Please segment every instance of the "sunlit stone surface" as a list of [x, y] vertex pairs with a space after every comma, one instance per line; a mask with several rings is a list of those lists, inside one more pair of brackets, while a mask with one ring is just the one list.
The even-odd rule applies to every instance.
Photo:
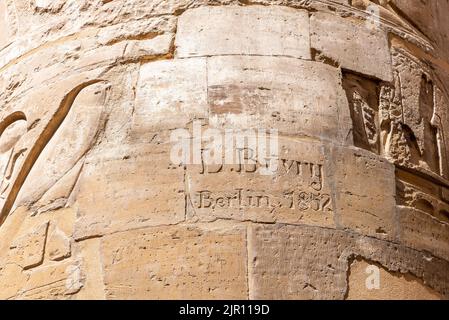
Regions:
[[[0, 299], [449, 299], [449, 22], [447, 1], [369, 0], [253, 0], [79, 0], [0, 0]], [[221, 132], [232, 129], [278, 130], [276, 169], [271, 175], [260, 174], [263, 158], [252, 164], [242, 162], [220, 165], [200, 163], [173, 164], [171, 134], [180, 128], [192, 134], [192, 144], [201, 143], [194, 134], [198, 123], [201, 132], [213, 127]]]

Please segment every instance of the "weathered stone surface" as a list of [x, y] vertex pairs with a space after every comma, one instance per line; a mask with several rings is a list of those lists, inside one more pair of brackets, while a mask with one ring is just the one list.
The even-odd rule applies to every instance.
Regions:
[[313, 14], [310, 18], [311, 44], [312, 50], [315, 50], [317, 55], [323, 55], [323, 56], [337, 62], [343, 68], [351, 70], [363, 74], [378, 78], [385, 81], [391, 81], [392, 77], [391, 60], [386, 32], [380, 29], [374, 29], [362, 21], [354, 20], [350, 18], [343, 18], [327, 13], [318, 12]]
[[336, 197], [335, 202], [337, 213], [337, 224], [343, 228], [353, 230], [368, 235], [390, 239], [393, 238], [395, 203], [395, 172], [394, 166], [383, 159], [371, 153], [361, 150], [345, 148], [335, 148], [332, 157], [334, 161], [333, 172], [335, 176]]
[[[296, 1], [286, 0], [146, 0], [122, 1], [0, 0], [0, 299], [249, 299], [419, 299], [449, 299], [449, 104], [448, 5], [444, 2], [345, 0]], [[232, 150], [213, 150], [212, 139], [225, 147], [229, 131], [248, 138]], [[270, 153], [263, 153], [261, 131], [277, 139]], [[182, 136], [187, 156], [176, 162], [175, 137]], [[373, 291], [366, 287], [372, 276], [366, 270], [378, 270], [380, 288]], [[216, 153], [223, 163], [207, 163], [207, 157]], [[217, 137], [208, 138], [207, 130], [218, 133]]]
[[309, 18], [306, 10], [295, 10], [287, 7], [273, 6], [268, 7], [260, 6], [233, 7], [205, 7], [189, 10], [180, 16], [177, 30], [176, 47], [176, 56], [182, 58], [187, 57], [225, 55], [251, 55], [284, 56], [306, 59], [311, 59], [309, 31]]
[[444, 259], [449, 260], [449, 223], [439, 221], [425, 212], [411, 208], [399, 207], [398, 210], [398, 224], [399, 232], [398, 236], [401, 242], [402, 242], [413, 248], [420, 250], [425, 250]]
[[153, 39], [143, 40], [132, 40], [127, 42], [127, 46], [123, 58], [126, 60], [154, 59], [154, 57], [160, 56], [169, 55], [174, 39], [174, 34], [169, 33], [157, 36]]
[[194, 118], [204, 118], [208, 115], [207, 102], [207, 83], [206, 62], [205, 58], [198, 58], [194, 59], [160, 61], [143, 65], [140, 69], [136, 92], [135, 109], [132, 120], [132, 128], [131, 135], [140, 136], [147, 135], [153, 132], [157, 132], [161, 129], [183, 127]]
[[[11, 125], [15, 125], [17, 121], [27, 121], [27, 130], [10, 148], [10, 156], [7, 165], [7, 173], [2, 180], [1, 199], [2, 209], [0, 218], [2, 222], [14, 208], [20, 203], [20, 190], [27, 185], [26, 181], [41, 154], [45, 158], [55, 152], [65, 154], [60, 150], [64, 147], [60, 145], [54, 150], [44, 150], [47, 145], [51, 144], [52, 138], [58, 139], [58, 129], [64, 125], [64, 121], [69, 114], [76, 99], [82, 90], [101, 82], [100, 80], [86, 80], [87, 74], [79, 74], [66, 79], [62, 84], [55, 84], [45, 91], [39, 89], [26, 97], [26, 104], [10, 105], [5, 108], [2, 123], [3, 128], [7, 128]], [[80, 135], [81, 139], [70, 149], [66, 154], [74, 156], [57, 166], [58, 159], [53, 158], [49, 161], [54, 164], [49, 166], [50, 170], [46, 174], [44, 178], [36, 178], [35, 184], [42, 183], [44, 187], [32, 192], [32, 195], [41, 194], [60, 176], [73, 165], [77, 162], [76, 157], [84, 155], [76, 147], [87, 148], [89, 144], [82, 140], [84, 136]], [[49, 96], [42, 94], [49, 91], [54, 94]], [[63, 89], [66, 85], [71, 89]], [[36, 103], [40, 107], [32, 107]], [[45, 108], [49, 103], [50, 107]], [[96, 130], [94, 126], [91, 130]]]
[[148, 228], [144, 230], [128, 231], [108, 236], [102, 241], [102, 258], [105, 277], [106, 297], [114, 299], [127, 299], [140, 298], [165, 299], [169, 298], [176, 299], [182, 298], [197, 299], [211, 298], [244, 299], [247, 293], [246, 280], [246, 230], [242, 228], [215, 228], [211, 230], [190, 226], [175, 226], [169, 227]]
[[449, 223], [449, 215], [446, 214], [449, 210], [449, 204], [445, 195], [445, 188], [424, 178], [419, 177], [404, 170], [397, 170], [396, 177], [396, 196], [398, 205], [421, 211], [432, 218], [432, 219], [441, 223]]
[[[410, 274], [403, 274], [396, 272], [390, 272], [384, 268], [377, 264], [367, 262], [361, 259], [352, 261], [350, 267], [347, 300], [383, 300], [390, 299], [413, 300], [438, 300], [442, 298], [441, 295], [425, 286], [420, 279]], [[378, 287], [374, 286], [368, 290], [367, 285], [367, 276], [379, 276]]]
[[103, 265], [100, 251], [101, 245], [101, 238], [93, 238], [77, 243], [76, 249], [82, 258], [83, 264], [83, 285], [79, 292], [76, 294], [76, 298], [85, 300], [89, 299], [94, 300], [106, 299], [106, 295], [104, 283]]
[[[137, 146], [121, 152], [117, 150], [110, 150], [114, 156], [109, 158], [106, 153], [100, 156], [89, 158], [80, 177], [77, 198], [75, 205], [78, 211], [76, 225], [76, 238], [84, 238], [127, 229], [161, 224], [165, 225], [177, 223], [183, 220], [185, 216], [184, 171], [182, 167], [175, 167], [170, 164], [169, 152], [170, 144], [161, 145], [153, 145]], [[132, 153], [138, 151], [138, 155]]]
[[[249, 247], [249, 274], [250, 298], [259, 299], [271, 299], [275, 298], [290, 299], [344, 299], [348, 293], [347, 273], [353, 258], [360, 257], [379, 264], [391, 272], [411, 273], [422, 279], [426, 285], [434, 289], [445, 297], [449, 294], [449, 288], [447, 284], [447, 274], [448, 262], [435, 257], [429, 258], [426, 254], [396, 244], [345, 232], [315, 227], [293, 226], [283, 226], [256, 226], [251, 228], [248, 235]], [[416, 292], [405, 296], [409, 298], [415, 297]], [[421, 297], [428, 297], [426, 293]]]
[[49, 233], [47, 249], [49, 258], [54, 261], [58, 261], [70, 257], [71, 251], [71, 242], [69, 237], [65, 233], [55, 226], [56, 227], [52, 227], [50, 233]]
[[[190, 208], [189, 218], [210, 221], [221, 219], [251, 220], [257, 222], [277, 222], [297, 224], [309, 224], [327, 226], [334, 226], [334, 210], [330, 164], [326, 158], [327, 146], [320, 144], [294, 140], [280, 139], [279, 144], [280, 153], [278, 158], [270, 160], [276, 163], [267, 165], [276, 169], [272, 174], [265, 174], [262, 170], [266, 168], [267, 164], [255, 161], [248, 161], [243, 153], [235, 155], [239, 157], [237, 164], [208, 165], [204, 161], [202, 165], [187, 165], [186, 182], [188, 189], [188, 195], [187, 204]], [[255, 149], [248, 153], [258, 153]]]
[[[312, 137], [335, 140], [339, 143], [345, 142], [348, 137], [350, 129], [350, 116], [346, 98], [341, 86], [341, 76], [339, 70], [330, 66], [319, 63], [288, 58], [256, 57], [238, 56], [234, 57], [215, 57], [208, 59], [208, 98], [210, 109], [210, 120], [212, 125], [220, 127], [243, 128], [277, 128], [281, 134]], [[315, 125], [320, 122], [320, 126]]]
[[379, 153], [380, 149], [379, 108], [379, 84], [371, 79], [349, 72], [343, 72], [343, 87], [346, 93], [348, 101], [353, 126], [352, 133], [355, 146], [368, 150], [374, 153]]
[[9, 34], [8, 35], [7, 18], [6, 3], [7, 2], [3, 1], [0, 4], [0, 48], [1, 48], [5, 45], [8, 40]]
[[82, 275], [79, 266], [70, 262], [65, 262], [58, 264], [53, 264], [41, 267], [31, 271], [29, 278], [21, 294], [21, 298], [26, 299], [63, 299], [79, 291], [82, 286]]
[[[439, 159], [444, 160], [445, 156], [445, 142], [440, 138], [440, 145], [437, 140], [437, 124], [441, 129], [441, 119], [435, 113], [436, 109], [435, 104], [435, 91], [437, 89], [432, 80], [430, 70], [410, 53], [401, 49], [394, 48], [392, 57], [397, 79], [395, 88], [400, 94], [399, 104], [403, 107], [400, 123], [400, 131], [402, 135], [396, 139], [402, 139], [395, 144], [401, 144], [404, 146], [394, 146], [390, 147], [392, 154], [396, 162], [412, 168], [416, 168], [442, 174]], [[436, 156], [439, 152], [439, 148], [442, 152], [443, 158]]]
[[22, 268], [18, 265], [13, 263], [3, 265], [0, 269], [0, 284], [2, 289], [0, 292], [0, 299], [4, 299], [3, 300], [15, 298], [24, 285], [28, 281], [29, 276], [23, 272]]
[[[65, 176], [85, 155], [95, 141], [101, 126], [102, 115], [107, 96], [110, 86], [106, 83], [101, 83], [92, 85], [81, 91], [75, 99], [69, 111], [62, 124], [40, 155], [38, 160], [29, 174], [29, 179], [35, 183], [31, 184], [25, 184], [18, 196], [17, 203], [19, 205], [32, 203], [41, 198], [46, 191], [57, 184], [58, 180]], [[64, 196], [68, 197], [68, 193], [72, 190], [76, 179], [71, 185], [66, 182], [66, 185], [69, 189]], [[74, 172], [75, 176], [79, 174], [79, 170]]]
[[441, 174], [444, 178], [449, 179], [449, 139], [445, 133], [445, 128], [449, 127], [449, 100], [446, 94], [446, 97], [441, 89], [437, 87], [435, 90], [435, 102], [433, 118], [431, 120], [433, 127], [437, 128], [437, 138], [439, 158], [439, 167]]
[[[13, 213], [4, 226], [8, 228], [8, 232], [2, 234], [7, 237], [2, 239], [2, 249], [4, 253], [0, 260], [0, 284], [3, 289], [0, 296], [3, 299], [21, 299], [42, 298], [46, 299], [57, 298], [67, 298], [79, 291], [73, 289], [80, 285], [70, 285], [70, 290], [62, 283], [62, 279], [73, 278], [76, 274], [66, 277], [62, 265], [66, 266], [77, 263], [69, 259], [71, 255], [71, 245], [69, 241], [73, 236], [74, 214], [73, 209], [61, 209], [57, 211], [50, 211], [35, 215], [21, 207]], [[11, 228], [9, 223], [14, 223]]]
[[23, 269], [27, 269], [35, 267], [41, 264], [43, 261], [45, 249], [45, 245], [47, 238], [48, 222], [38, 226], [32, 230], [28, 233], [17, 239], [12, 243], [11, 247], [15, 252], [15, 258], [17, 262]]

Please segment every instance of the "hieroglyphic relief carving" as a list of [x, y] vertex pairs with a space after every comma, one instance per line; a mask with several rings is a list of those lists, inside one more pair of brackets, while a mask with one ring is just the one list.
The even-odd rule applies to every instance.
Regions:
[[400, 140], [401, 134], [401, 127], [400, 125], [402, 117], [401, 97], [398, 90], [395, 89], [399, 87], [399, 78], [395, 75], [393, 85], [387, 83], [383, 83], [380, 88], [379, 99], [379, 112], [380, 122], [379, 126], [380, 130], [381, 154], [388, 156], [392, 154], [400, 153], [399, 149], [402, 147], [403, 140]]
[[[433, 121], [435, 109], [434, 98], [435, 85], [432, 79], [432, 74], [426, 65], [403, 50], [393, 48], [393, 65], [395, 69], [394, 78], [394, 88], [385, 85], [381, 91], [381, 112], [383, 116], [382, 123], [384, 147], [387, 155], [391, 157], [395, 163], [412, 168], [418, 168], [441, 175], [440, 166], [441, 159], [438, 158], [437, 128], [433, 125]], [[386, 113], [390, 116], [385, 117]]]
[[[27, 120], [25, 112], [16, 112], [7, 116], [0, 123], [0, 148], [3, 152], [3, 158], [8, 158], [6, 165], [2, 163], [2, 169], [6, 170], [2, 177], [0, 224], [2, 224], [14, 206], [20, 192], [28, 176], [47, 145], [57, 132], [71, 110], [73, 104], [78, 96], [84, 89], [102, 81], [100, 80], [92, 80], [76, 87], [67, 94], [51, 118], [47, 123], [40, 123], [26, 127], [21, 121]], [[70, 159], [76, 162], [80, 159]], [[98, 91], [94, 89], [94, 93]]]
[[[406, 154], [409, 147], [402, 134], [403, 119], [401, 90], [373, 78], [381, 68], [382, 81], [392, 81], [390, 53], [384, 14], [377, 37], [359, 37], [366, 25], [364, 17], [371, 15], [366, 8], [349, 8], [362, 0], [254, 1], [251, 6], [221, 6], [215, 29], [207, 29], [209, 16], [189, 14], [199, 6], [226, 3], [214, 1], [177, 1], [151, 0], [150, 6], [142, 6], [142, 1], [92, 1], [84, 7], [57, 0], [14, 0], [24, 8], [20, 13], [25, 35], [0, 54], [3, 60], [0, 84], [0, 120], [14, 108], [21, 110], [22, 101], [34, 101], [35, 118], [24, 110], [27, 120], [25, 135], [44, 129], [34, 119], [46, 124], [65, 92], [101, 73], [117, 87], [104, 114], [108, 124], [93, 132], [99, 139], [81, 136], [95, 126], [98, 113], [89, 122], [78, 112], [72, 119], [70, 112], [32, 166], [13, 205], [21, 207], [9, 216], [0, 231], [1, 252], [11, 251], [9, 242], [28, 234], [42, 218], [51, 220], [46, 234], [38, 228], [35, 236], [48, 239], [33, 248], [33, 260], [24, 264], [26, 271], [0, 255], [0, 296], [10, 298], [181, 298], [227, 297], [232, 298], [343, 298], [354, 282], [347, 280], [352, 260], [359, 256], [389, 272], [411, 273], [448, 297], [447, 264], [434, 255], [447, 259], [443, 226], [434, 233], [433, 219], [410, 219], [411, 214], [444, 212], [445, 206], [432, 196], [440, 193], [449, 200], [449, 189], [433, 190], [432, 184], [401, 177], [404, 188], [399, 202], [409, 223], [400, 223], [395, 200], [395, 166], [385, 160], [383, 144]], [[192, 119], [205, 119], [215, 113], [216, 124], [226, 127], [277, 127], [281, 138], [291, 143], [289, 153], [281, 155], [276, 176], [260, 176], [261, 163], [229, 166], [205, 166], [193, 172], [187, 165], [174, 168], [169, 163], [168, 133], [177, 128], [190, 127]], [[358, 137], [352, 147], [350, 110], [341, 86], [341, 70], [348, 68], [326, 58], [348, 56], [353, 76], [364, 81], [350, 94]], [[288, 52], [311, 52], [311, 42], [298, 40], [294, 30], [312, 34], [324, 45], [323, 61], [294, 59]], [[70, 111], [91, 106], [101, 108], [102, 101], [92, 84], [77, 96]], [[242, 35], [233, 23], [240, 7], [254, 12], [245, 23], [261, 27]], [[209, 42], [214, 48], [210, 55], [184, 50], [201, 56], [194, 59], [181, 58], [180, 42], [196, 49]], [[381, 86], [382, 100], [390, 99], [394, 115], [379, 110], [376, 86]], [[275, 12], [285, 28], [273, 28], [258, 17], [271, 17]], [[140, 48], [144, 59], [122, 59], [132, 46]], [[396, 235], [396, 227], [407, 231], [403, 234], [417, 234], [416, 239], [405, 242]], [[322, 28], [309, 28], [311, 18], [323, 13]], [[46, 86], [75, 74], [76, 78], [53, 89]], [[177, 39], [168, 49], [158, 38]], [[79, 142], [87, 152], [69, 154]], [[385, 293], [398, 282], [381, 282]], [[27, 80], [16, 88], [15, 72]], [[431, 126], [444, 128], [444, 121], [433, 120]], [[23, 229], [12, 235], [17, 222], [23, 222]], [[423, 221], [430, 221], [426, 232], [414, 232], [423, 228]], [[426, 246], [416, 246], [418, 237], [426, 239]], [[369, 4], [382, 4], [383, 0], [362, 1]], [[10, 50], [21, 49], [17, 60]], [[437, 134], [437, 142], [443, 146], [445, 139]], [[228, 48], [234, 50], [232, 58], [225, 55]], [[203, 32], [190, 32], [193, 24]], [[259, 54], [247, 56], [255, 47]], [[286, 38], [293, 48], [284, 48]], [[15, 168], [20, 169], [25, 153]], [[402, 299], [401, 292], [390, 297]], [[422, 101], [428, 105], [430, 93]], [[303, 225], [321, 225], [313, 229]]]
[[378, 84], [376, 81], [354, 74], [346, 72], [343, 78], [343, 86], [346, 92], [350, 108], [351, 116], [353, 123], [353, 136], [355, 146], [360, 147], [375, 153], [379, 153], [379, 125], [378, 112], [379, 114]]
[[67, 2], [64, 0], [30, 0], [30, 6], [37, 12], [43, 12], [48, 13], [46, 12], [55, 13], [61, 12], [60, 11], [65, 4]]
[[307, 186], [316, 191], [322, 190], [323, 184], [323, 165], [306, 161], [295, 160], [282, 158], [278, 159], [265, 159], [265, 163], [261, 164], [258, 160], [254, 160], [254, 163], [250, 162], [243, 156], [237, 158], [236, 164], [232, 165], [218, 164], [220, 165], [212, 164], [206, 164], [203, 158], [202, 159], [199, 174], [213, 174], [227, 171], [244, 174], [245, 173], [258, 173], [260, 168], [265, 168], [270, 167], [269, 161], [276, 161], [279, 163], [275, 166], [277, 169], [276, 175], [280, 176], [289, 176], [300, 180], [301, 185]]
[[427, 64], [403, 49], [393, 47], [392, 52], [394, 71], [394, 83], [381, 83], [379, 98], [381, 153], [397, 165], [397, 204], [414, 208], [433, 216], [441, 221], [447, 221], [448, 202], [442, 195], [442, 188], [448, 183], [443, 179], [447, 179], [448, 157], [445, 135], [449, 128], [446, 107], [446, 98], [439, 85], [438, 79]]
[[28, 205], [33, 204], [32, 208], [37, 211], [53, 209], [65, 205], [82, 168], [85, 155], [89, 151], [96, 139], [101, 126], [104, 109], [110, 86], [107, 82], [92, 84], [85, 88], [78, 94], [62, 124], [49, 143], [43, 150], [28, 176], [30, 183], [25, 183], [16, 201], [20, 205]]

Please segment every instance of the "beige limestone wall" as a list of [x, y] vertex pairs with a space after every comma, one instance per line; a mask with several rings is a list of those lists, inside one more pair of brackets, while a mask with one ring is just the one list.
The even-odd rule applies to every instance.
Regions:
[[[0, 299], [208, 299], [447, 299], [449, 295], [449, 5], [448, 1], [356, 0], [76, 0], [0, 0]], [[279, 168], [274, 176], [259, 175], [252, 168], [228, 166], [172, 165], [170, 135], [177, 128], [192, 130], [192, 121], [201, 120], [203, 128], [273, 128], [279, 131]], [[377, 267], [379, 287], [371, 290], [365, 285]]]

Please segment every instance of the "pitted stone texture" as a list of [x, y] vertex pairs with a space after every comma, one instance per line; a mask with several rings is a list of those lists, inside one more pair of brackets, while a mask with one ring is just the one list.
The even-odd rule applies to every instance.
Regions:
[[286, 56], [311, 60], [309, 32], [309, 19], [307, 11], [277, 6], [251, 6], [245, 7], [223, 6], [221, 7], [202, 7], [186, 11], [180, 16], [178, 25], [176, 43], [176, 56], [180, 58], [198, 56], [231, 55], [253, 55]]
[[[58, 181], [68, 174], [85, 155], [95, 141], [101, 126], [101, 121], [110, 86], [106, 83], [100, 83], [88, 87], [80, 92], [76, 97], [64, 121], [40, 155], [29, 174], [29, 179], [35, 182], [32, 184], [25, 184], [18, 196], [17, 205], [21, 205], [33, 203], [42, 198], [46, 192], [56, 185]], [[80, 169], [78, 165], [78, 170], [74, 170], [75, 179], [68, 179], [65, 192], [61, 190], [62, 194], [62, 198], [68, 198]], [[55, 201], [50, 197], [49, 202]]]
[[[278, 222], [296, 224], [308, 224], [335, 227], [334, 220], [334, 213], [333, 194], [331, 188], [333, 183], [330, 164], [328, 157], [328, 147], [321, 144], [280, 138], [278, 142], [279, 156], [265, 163], [259, 160], [266, 155], [258, 156], [259, 161], [252, 161], [244, 158], [250, 153], [256, 154], [258, 150], [251, 150], [233, 155], [237, 161], [233, 164], [228, 164], [224, 158], [221, 165], [209, 165], [204, 162], [200, 165], [188, 165], [186, 173], [186, 184], [188, 188], [187, 205], [189, 209], [188, 214], [189, 219], [205, 221], [212, 221], [219, 219], [251, 220], [257, 222]], [[256, 136], [248, 136], [249, 139], [256, 139]]]
[[32, 268], [42, 264], [44, 257], [45, 245], [47, 238], [48, 222], [40, 225], [35, 228], [28, 233], [17, 239], [12, 243], [11, 248], [14, 252], [15, 258], [16, 263], [24, 269]]
[[46, 12], [57, 13], [61, 10], [64, 5], [66, 1], [64, 0], [58, 0], [54, 1], [50, 0], [31, 0], [31, 5], [36, 11], [41, 12]]
[[0, 4], [0, 49], [1, 49], [7, 44], [9, 36], [8, 27], [8, 19], [6, 1], [1, 1]]
[[375, 77], [385, 81], [392, 81], [392, 73], [390, 53], [386, 32], [378, 28], [372, 28], [365, 21], [353, 20], [350, 18], [342, 18], [328, 13], [318, 12], [312, 14], [310, 19], [311, 39], [311, 47], [318, 55], [321, 54], [335, 61], [343, 68], [351, 70], [363, 74]]
[[32, 270], [24, 288], [21, 298], [26, 299], [38, 300], [41, 299], [67, 299], [68, 296], [77, 292], [82, 288], [82, 278], [80, 266], [76, 265], [69, 261], [64, 262], [59, 264], [53, 264], [45, 266]]
[[52, 226], [49, 233], [47, 249], [49, 258], [54, 261], [59, 261], [64, 259], [70, 257], [71, 251], [71, 242], [69, 237], [61, 230], [56, 226]]
[[217, 127], [228, 127], [244, 129], [249, 128], [273, 128], [278, 129], [280, 134], [321, 138], [327, 140], [333, 140], [339, 143], [347, 142], [351, 126], [348, 104], [345, 94], [341, 86], [341, 75], [339, 69], [320, 63], [281, 57], [257, 57], [238, 56], [234, 57], [213, 57], [208, 59], [208, 98], [210, 109], [210, 124]]
[[440, 294], [424, 285], [420, 279], [408, 273], [404, 274], [396, 272], [390, 272], [377, 263], [368, 262], [362, 259], [356, 259], [351, 263], [349, 273], [349, 290], [347, 296], [347, 300], [385, 300], [389, 299], [412, 300], [438, 300], [442, 299]]
[[442, 222], [423, 211], [412, 208], [404, 207], [398, 207], [397, 211], [398, 217], [398, 236], [400, 241], [410, 247], [420, 250], [424, 250], [429, 252], [444, 259], [449, 260], [449, 223], [445, 222]]
[[[415, 297], [424, 297], [425, 286], [448, 298], [447, 226], [449, 220], [448, 111], [447, 19], [441, 18], [445, 10], [435, 11], [435, 4], [411, 6], [405, 1], [293, 0], [143, 0], [127, 1], [0, 0], [0, 205], [3, 209], [0, 224], [0, 299], [203, 298], [364, 298], [351, 281], [357, 270], [352, 262], [362, 260], [380, 266], [389, 298], [411, 298], [397, 293], [398, 273], [413, 277]], [[197, 167], [171, 164], [169, 136], [176, 128], [191, 129], [193, 120], [201, 120], [203, 128], [238, 129], [278, 129], [281, 144], [279, 172], [270, 177], [262, 176], [250, 165]], [[380, 9], [380, 28], [374, 28], [366, 8]], [[405, 158], [411, 146], [415, 166], [393, 161], [395, 153]], [[391, 54], [395, 70], [393, 83], [391, 75]], [[402, 59], [398, 52], [408, 52], [408, 59]]]
[[103, 269], [100, 252], [101, 238], [92, 238], [76, 243], [77, 249], [79, 251], [83, 261], [83, 286], [80, 291], [76, 294], [76, 298], [85, 300], [89, 299], [93, 299], [97, 300], [106, 298], [105, 293], [103, 274]]
[[162, 129], [184, 127], [194, 118], [204, 118], [208, 115], [207, 108], [207, 83], [206, 62], [205, 58], [174, 60], [161, 61], [145, 64], [140, 68], [139, 77], [136, 90], [135, 111], [132, 121], [131, 135], [141, 136], [153, 132], [157, 132]]
[[394, 166], [382, 158], [371, 153], [360, 149], [339, 148], [335, 148], [332, 157], [334, 162], [333, 171], [335, 178], [337, 219], [339, 226], [345, 229], [357, 231], [362, 234], [388, 239], [394, 239], [395, 185], [395, 170]]
[[144, 297], [148, 299], [215, 299], [219, 298], [232, 299], [247, 299], [246, 272], [246, 229], [237, 227], [229, 228], [218, 227], [209, 229], [192, 226], [173, 226], [167, 227], [150, 228], [143, 230], [127, 231], [123, 233], [119, 233], [103, 238], [101, 250], [107, 299], [131, 299]]
[[379, 264], [391, 272], [411, 273], [421, 279], [426, 286], [432, 288], [442, 296], [447, 298], [449, 294], [448, 277], [447, 269], [449, 265], [447, 261], [392, 243], [336, 230], [313, 227], [297, 226], [252, 226], [248, 232], [249, 250], [249, 277], [250, 299], [344, 299], [347, 295], [348, 290], [347, 275], [348, 269], [353, 259], [359, 257]]
[[29, 277], [26, 273], [24, 273], [22, 269], [19, 265], [12, 263], [4, 265], [0, 266], [0, 285], [2, 289], [0, 292], [0, 299], [6, 300], [7, 299], [11, 299], [15, 298], [26, 283]]
[[75, 205], [78, 210], [76, 225], [76, 238], [87, 238], [93, 236], [150, 225], [167, 224], [177, 223], [184, 219], [185, 212], [184, 177], [184, 168], [172, 166], [170, 160], [170, 145], [166, 143], [162, 145], [135, 145], [129, 148], [108, 150], [112, 156], [108, 157], [106, 153], [88, 159], [79, 181], [77, 200]]
[[[4, 289], [0, 290], [0, 298], [5, 299], [66, 299], [76, 293], [82, 285], [82, 281], [80, 272], [81, 268], [78, 268], [79, 272], [73, 272], [78, 263], [69, 258], [70, 243], [68, 243], [69, 238], [72, 238], [73, 230], [74, 211], [70, 209], [62, 209], [57, 211], [47, 212], [32, 216], [30, 211], [18, 208], [2, 227], [6, 227], [9, 231], [2, 233], [8, 237], [2, 239], [4, 255], [0, 258], [0, 286]], [[57, 239], [64, 234], [62, 242]], [[14, 226], [9, 225], [9, 222], [14, 222]]]

